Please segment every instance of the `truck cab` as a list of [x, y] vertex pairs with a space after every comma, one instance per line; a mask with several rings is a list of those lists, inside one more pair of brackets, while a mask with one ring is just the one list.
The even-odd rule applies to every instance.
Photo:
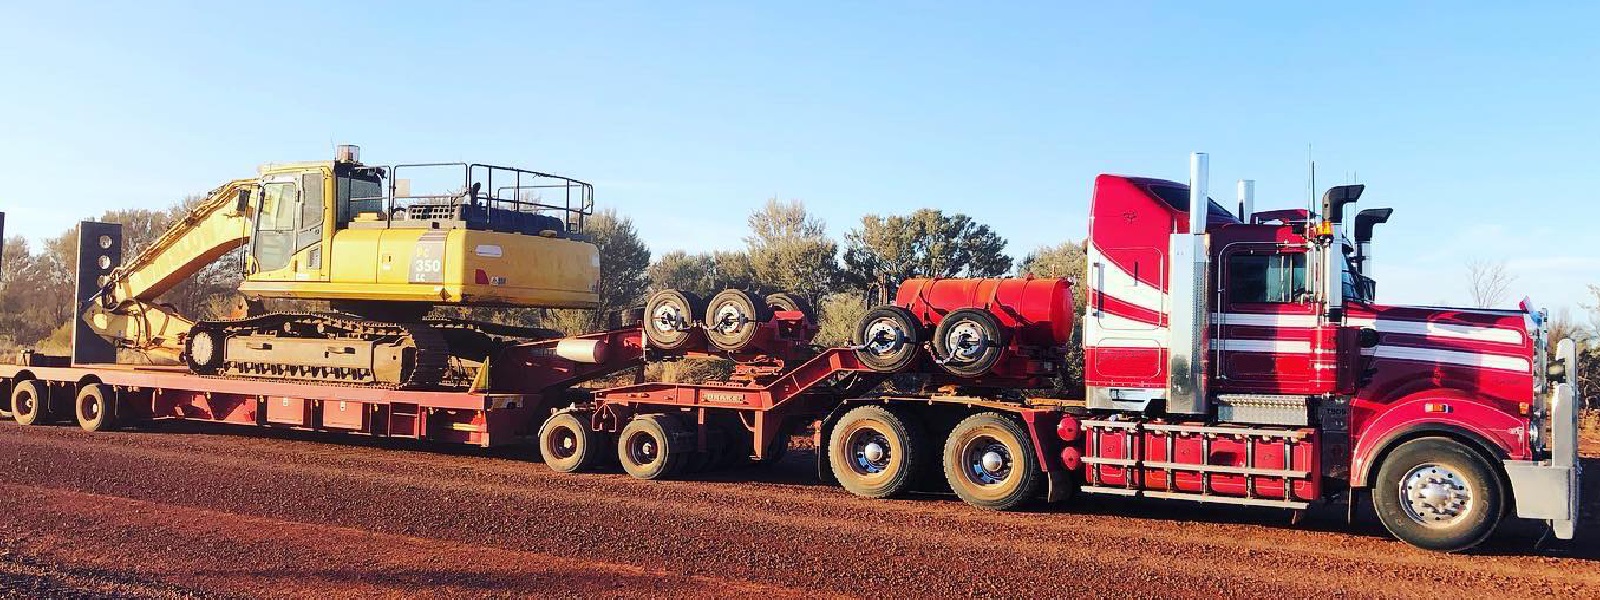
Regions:
[[[1525, 304], [1515, 311], [1391, 305], [1379, 302], [1371, 273], [1373, 228], [1391, 217], [1389, 208], [1356, 214], [1354, 240], [1345, 235], [1345, 212], [1361, 197], [1362, 185], [1328, 189], [1318, 212], [1302, 209], [1253, 212], [1253, 183], [1241, 182], [1239, 210], [1228, 211], [1206, 194], [1205, 157], [1197, 154], [1190, 184], [1103, 174], [1095, 182], [1088, 249], [1089, 301], [1083, 316], [1087, 405], [1103, 414], [1161, 422], [1199, 422], [1267, 430], [1301, 430], [1316, 437], [1317, 457], [1298, 463], [1285, 458], [1287, 470], [1314, 472], [1319, 495], [1369, 493], [1385, 525], [1405, 540], [1436, 549], [1460, 549], [1480, 543], [1506, 513], [1550, 522], [1557, 537], [1570, 539], [1577, 515], [1576, 400], [1574, 386], [1559, 375], [1576, 362], [1574, 344], [1562, 341], [1551, 359], [1543, 314]], [[1202, 204], [1208, 209], [1197, 215], [1189, 207]], [[1562, 366], [1551, 377], [1550, 361]]]

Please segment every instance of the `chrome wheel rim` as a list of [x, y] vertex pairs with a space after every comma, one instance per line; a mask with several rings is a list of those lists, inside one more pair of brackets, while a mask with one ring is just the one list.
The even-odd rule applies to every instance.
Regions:
[[904, 345], [907, 338], [906, 332], [891, 319], [877, 319], [868, 325], [863, 345], [871, 354], [881, 356], [891, 354], [898, 351]]
[[997, 439], [987, 435], [981, 435], [968, 440], [962, 450], [964, 473], [971, 482], [978, 485], [991, 486], [1004, 484], [1012, 474], [1013, 458], [1009, 448]]
[[1400, 503], [1410, 520], [1427, 527], [1447, 528], [1455, 525], [1467, 517], [1473, 508], [1474, 490], [1465, 478], [1447, 466], [1430, 463], [1415, 466], [1402, 477], [1399, 486]]
[[852, 470], [863, 475], [878, 475], [889, 469], [894, 458], [892, 447], [887, 437], [875, 429], [864, 427], [852, 433], [847, 446], [851, 460]]
[[969, 321], [963, 321], [950, 328], [944, 339], [944, 344], [950, 358], [963, 361], [972, 361], [979, 357], [988, 346], [982, 327], [976, 323]]

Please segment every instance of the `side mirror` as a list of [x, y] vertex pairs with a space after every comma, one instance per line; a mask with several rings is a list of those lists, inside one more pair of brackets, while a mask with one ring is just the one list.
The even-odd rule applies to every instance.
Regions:
[[1359, 330], [1359, 344], [1361, 348], [1366, 349], [1374, 348], [1379, 345], [1380, 337], [1377, 331], [1371, 328], [1363, 328]]

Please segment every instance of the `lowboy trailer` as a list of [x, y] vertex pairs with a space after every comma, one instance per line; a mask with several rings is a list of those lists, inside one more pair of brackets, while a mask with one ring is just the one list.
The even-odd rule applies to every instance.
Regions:
[[[867, 311], [851, 347], [814, 349], [815, 324], [804, 304], [784, 294], [765, 298], [730, 289], [707, 301], [669, 289], [652, 295], [637, 325], [562, 339], [510, 343], [494, 351], [465, 391], [404, 390], [200, 376], [177, 369], [94, 364], [80, 359], [68, 367], [34, 355], [0, 369], [0, 414], [27, 426], [71, 420], [93, 432], [150, 419], [186, 419], [492, 446], [534, 443], [548, 467], [570, 473], [616, 464], [635, 478], [656, 479], [781, 455], [793, 433], [812, 432], [819, 475], [862, 497], [892, 497], [940, 481], [969, 505], [1000, 511], [1083, 493], [1300, 509], [1369, 499], [1392, 534], [1418, 547], [1453, 552], [1481, 544], [1508, 515], [1545, 521], [1556, 538], [1571, 539], [1578, 516], [1576, 345], [1561, 339], [1552, 353], [1541, 311], [1452, 309], [1380, 305], [1370, 273], [1372, 228], [1389, 217], [1389, 209], [1364, 210], [1354, 218], [1354, 240], [1344, 237], [1345, 207], [1360, 197], [1360, 185], [1329, 189], [1319, 215], [1307, 210], [1253, 211], [1253, 186], [1241, 181], [1238, 212], [1223, 209], [1207, 196], [1206, 156], [1194, 155], [1189, 184], [1104, 174], [1097, 180], [1091, 209], [1087, 306], [1073, 307], [1068, 279], [913, 279], [900, 285], [893, 303]], [[696, 384], [646, 381], [594, 390], [578, 386], [647, 363], [698, 357], [732, 359], [736, 365], [727, 379]], [[1079, 399], [1038, 398], [1026, 393], [1061, 375], [1073, 339], [1072, 316], [1081, 315], [1086, 384]]]

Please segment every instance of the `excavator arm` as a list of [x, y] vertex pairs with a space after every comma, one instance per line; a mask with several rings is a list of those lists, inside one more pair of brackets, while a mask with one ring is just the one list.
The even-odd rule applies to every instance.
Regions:
[[84, 306], [82, 318], [93, 332], [120, 347], [140, 351], [151, 357], [178, 361], [183, 351], [183, 337], [195, 323], [176, 312], [169, 306], [156, 304], [155, 300], [184, 280], [247, 241], [253, 232], [254, 206], [249, 202], [258, 182], [253, 179], [241, 179], [230, 182], [210, 192], [205, 200], [131, 260], [112, 270], [93, 298]]

